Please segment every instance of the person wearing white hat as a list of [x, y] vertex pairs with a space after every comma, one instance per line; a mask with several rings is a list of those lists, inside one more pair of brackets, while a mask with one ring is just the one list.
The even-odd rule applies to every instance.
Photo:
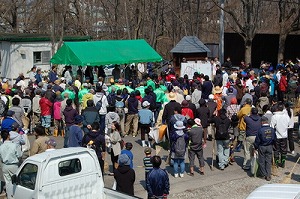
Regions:
[[152, 140], [150, 136], [149, 135], [151, 123], [153, 122], [153, 112], [149, 110], [150, 104], [148, 101], [144, 101], [142, 104], [143, 109], [139, 110], [138, 114], [139, 118], [139, 125], [141, 132], [141, 134], [142, 146], [145, 147], [147, 146], [145, 142], [145, 135], [148, 134], [148, 146], [151, 147], [151, 142]]
[[[173, 164], [174, 170], [174, 176], [176, 179], [179, 175], [182, 179], [184, 177], [185, 165], [184, 161], [185, 159], [185, 155], [187, 144], [189, 138], [187, 134], [185, 134], [183, 130], [186, 128], [183, 122], [181, 121], [177, 121], [174, 125], [174, 131], [171, 135], [171, 139], [173, 144], [171, 146], [171, 157], [174, 162], [174, 166]], [[179, 173], [178, 166], [179, 164], [180, 166], [180, 171]]]

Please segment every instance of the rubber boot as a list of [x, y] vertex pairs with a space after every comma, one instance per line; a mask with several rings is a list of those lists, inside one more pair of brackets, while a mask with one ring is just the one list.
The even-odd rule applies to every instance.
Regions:
[[58, 136], [58, 130], [56, 128], [53, 133], [53, 136], [56, 137]]
[[279, 159], [280, 158], [276, 157], [274, 158], [276, 167], [279, 167], [280, 166]]
[[285, 168], [285, 164], [286, 156], [285, 155], [281, 155], [281, 167], [284, 168]]

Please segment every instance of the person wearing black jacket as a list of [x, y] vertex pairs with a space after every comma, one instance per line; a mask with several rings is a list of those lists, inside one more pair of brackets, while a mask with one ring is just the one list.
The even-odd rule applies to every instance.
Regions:
[[274, 130], [268, 123], [268, 118], [264, 116], [262, 116], [261, 121], [262, 126], [259, 130], [255, 139], [254, 146], [255, 150], [258, 151], [258, 158], [259, 168], [260, 174], [268, 181], [272, 180], [271, 179], [271, 166], [272, 162], [273, 144], [275, 143], [276, 139], [276, 135]]
[[116, 190], [133, 196], [134, 194], [134, 188], [135, 176], [135, 172], [134, 170], [130, 168], [130, 159], [128, 155], [124, 154], [120, 154], [119, 156], [118, 163], [119, 164], [118, 168], [114, 170], [114, 177], [116, 181], [117, 185], [116, 186]]
[[[129, 135], [130, 131], [132, 131], [133, 137], [136, 137], [138, 129], [138, 118], [139, 120], [138, 113], [138, 101], [135, 97], [135, 93], [133, 92], [131, 92], [129, 98], [126, 100], [125, 105], [128, 109], [128, 113], [126, 118], [125, 127], [125, 131], [124, 135]], [[133, 125], [133, 128], [131, 128], [131, 125]]]
[[83, 110], [81, 114], [83, 117], [83, 129], [84, 133], [88, 133], [89, 132], [91, 128], [91, 124], [93, 124], [95, 122], [99, 123], [100, 121], [100, 117], [98, 112], [94, 105], [94, 104], [93, 100], [88, 100], [87, 103], [87, 108]]
[[219, 166], [220, 170], [224, 170], [227, 166], [229, 161], [230, 150], [229, 146], [230, 140], [230, 136], [228, 131], [231, 123], [230, 119], [226, 116], [226, 109], [221, 109], [219, 113], [220, 113], [219, 116], [214, 117], [208, 121], [211, 123], [214, 123], [216, 127], [215, 136], [216, 141], [217, 145], [217, 150], [219, 162]]
[[91, 126], [91, 130], [87, 133], [84, 136], [82, 140], [82, 146], [84, 147], [88, 147], [94, 149], [98, 158], [99, 163], [101, 168], [102, 176], [104, 172], [104, 165], [106, 146], [104, 137], [99, 130], [100, 126], [99, 127], [99, 122], [93, 122]]

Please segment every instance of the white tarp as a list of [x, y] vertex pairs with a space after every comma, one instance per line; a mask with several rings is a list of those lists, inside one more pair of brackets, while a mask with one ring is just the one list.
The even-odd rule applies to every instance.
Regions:
[[181, 63], [181, 77], [182, 77], [186, 74], [188, 75], [189, 79], [193, 79], [194, 74], [195, 72], [202, 73], [205, 75], [208, 75], [210, 78], [211, 80], [212, 76], [212, 67], [210, 63], [208, 62], [200, 61], [194, 62], [196, 61], [189, 61], [186, 63]]

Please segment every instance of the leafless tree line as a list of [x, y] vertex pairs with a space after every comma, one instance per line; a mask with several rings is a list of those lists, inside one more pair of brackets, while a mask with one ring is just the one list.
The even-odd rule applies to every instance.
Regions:
[[[221, 6], [219, 0], [8, 0], [0, 0], [0, 32], [11, 33], [35, 33], [52, 35], [53, 43], [56, 39], [62, 42], [61, 38], [65, 35], [89, 35], [96, 39], [134, 39], [143, 38], [147, 40], [163, 57], [170, 58], [169, 51], [183, 36], [190, 35], [194, 35], [200, 38], [204, 43], [210, 43], [219, 41], [219, 18]], [[245, 47], [245, 61], [250, 63], [252, 42], [256, 34], [261, 33], [268, 33], [279, 34], [279, 40], [278, 59], [283, 59], [285, 42], [287, 35], [298, 32], [300, 28], [300, 0], [226, 0], [224, 9], [225, 17], [225, 32], [236, 32], [243, 38]]]

